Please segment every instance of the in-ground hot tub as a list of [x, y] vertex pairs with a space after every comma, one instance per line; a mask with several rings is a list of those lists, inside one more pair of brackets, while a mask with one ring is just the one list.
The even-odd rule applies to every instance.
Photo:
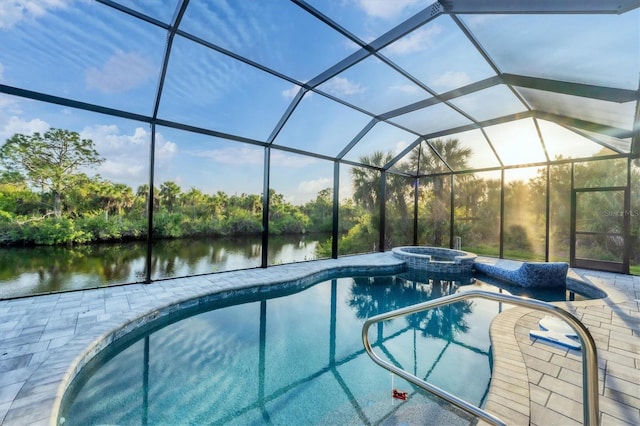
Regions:
[[423, 271], [443, 273], [470, 273], [473, 268], [474, 262], [477, 256], [473, 253], [453, 249], [422, 246], [404, 246], [391, 249], [394, 256], [405, 261], [408, 268]]

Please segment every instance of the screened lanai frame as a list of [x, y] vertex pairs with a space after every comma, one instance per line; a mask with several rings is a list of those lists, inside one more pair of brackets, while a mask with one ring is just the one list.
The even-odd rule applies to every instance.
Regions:
[[[194, 23], [184, 24], [196, 8], [207, 4], [196, 0], [176, 0], [172, 11], [149, 8], [145, 2], [97, 0], [98, 5], [131, 22], [137, 22], [166, 36], [152, 108], [146, 113], [138, 108], [130, 110], [106, 102], [97, 103], [55, 91], [47, 92], [35, 90], [26, 82], [0, 79], [0, 93], [146, 123], [150, 126], [149, 200], [153, 200], [157, 125], [263, 148], [262, 267], [268, 267], [267, 250], [269, 243], [269, 198], [271, 159], [274, 152], [298, 154], [333, 163], [333, 202], [332, 257], [339, 257], [339, 191], [348, 177], [340, 174], [341, 164], [380, 171], [380, 195], [385, 200], [385, 178], [394, 173], [415, 180], [415, 200], [420, 180], [443, 176], [451, 182], [448, 234], [448, 245], [452, 247], [455, 234], [454, 200], [455, 192], [454, 177], [498, 170], [504, 177], [505, 171], [534, 167], [547, 167], [611, 159], [627, 160], [627, 189], [631, 186], [629, 171], [634, 160], [640, 158], [639, 57], [637, 41], [623, 55], [633, 66], [628, 74], [635, 75], [632, 87], [627, 77], [622, 81], [607, 81], [608, 77], [601, 75], [568, 78], [564, 69], [545, 70], [545, 61], [541, 59], [543, 75], [526, 75], [520, 68], [530, 66], [527, 56], [513, 67], [504, 60], [512, 51], [492, 47], [503, 42], [488, 27], [487, 35], [475, 31], [472, 24], [476, 18], [513, 17], [513, 26], [521, 16], [541, 18], [625, 16], [629, 19], [637, 18], [639, 3], [634, 0], [589, 2], [559, 1], [442, 1], [416, 6], [410, 15], [399, 15], [396, 25], [378, 31], [372, 41], [365, 37], [359, 28], [334, 11], [332, 2], [292, 0], [288, 2], [272, 2], [274, 7], [292, 9], [310, 23], [351, 46], [351, 53], [345, 57], [335, 54], [333, 65], [310, 64], [314, 75], [290, 74], [288, 61], [275, 62], [241, 54], [227, 45], [211, 41], [212, 35]], [[175, 84], [170, 75], [171, 58], [180, 48], [175, 40], [191, 45], [278, 82], [292, 87], [291, 100], [272, 125], [246, 135], [221, 129], [223, 125], [204, 126], [201, 121], [170, 120], [162, 116], [168, 84]], [[413, 63], [394, 59], [403, 44], [436, 21], [444, 28], [454, 28], [465, 44], [460, 54], [474, 53], [474, 62], [482, 63], [482, 71], [455, 87], [440, 86], [437, 80], [426, 82], [428, 75], [422, 76]], [[313, 149], [292, 144], [301, 138], [283, 139], [303, 105], [314, 98], [330, 102], [342, 111], [350, 111], [358, 125], [341, 145]], [[434, 147], [433, 140], [472, 131], [480, 132], [489, 149], [493, 165], [464, 169], [450, 165]], [[491, 133], [492, 128], [527, 119], [540, 144], [540, 154], [531, 161], [506, 161]], [[586, 155], [556, 160], [548, 153], [540, 123], [552, 123], [608, 150], [608, 154], [595, 157]], [[351, 96], [338, 89], [353, 76], [364, 75], [367, 68], [382, 70], [398, 79], [406, 97], [399, 99], [379, 91], [373, 101], [358, 91], [358, 84], [351, 88]], [[370, 136], [384, 127], [405, 134], [404, 147], [394, 152], [395, 157], [382, 166], [364, 163], [354, 155], [361, 141], [379, 147], [384, 142]], [[397, 167], [415, 148], [424, 144], [444, 169], [437, 174]], [[469, 100], [490, 92], [501, 100], [486, 108], [469, 108]], [[153, 208], [148, 210], [147, 274], [145, 281], [150, 282]], [[504, 178], [501, 191], [499, 256], [504, 257]], [[385, 203], [380, 203], [380, 231], [378, 249], [385, 250]], [[549, 193], [547, 189], [544, 259], [549, 261]], [[415, 202], [413, 216], [413, 243], [418, 244], [418, 208]], [[627, 243], [624, 254], [627, 273], [630, 247]], [[624, 233], [629, 236], [630, 219], [627, 215]], [[631, 212], [627, 199], [624, 211]], [[638, 34], [637, 26], [629, 31]]]

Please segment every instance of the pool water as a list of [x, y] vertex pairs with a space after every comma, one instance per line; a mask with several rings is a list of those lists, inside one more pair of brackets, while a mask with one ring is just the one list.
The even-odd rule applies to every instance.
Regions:
[[[459, 281], [431, 279], [415, 282], [415, 277], [399, 276], [340, 278], [324, 281], [293, 294], [221, 307], [185, 318], [144, 335], [115, 350], [96, 365], [89, 364], [72, 385], [62, 406], [60, 422], [66, 425], [121, 424], [400, 424], [423, 422], [427, 418], [434, 424], [469, 424], [471, 419], [374, 364], [363, 350], [360, 328], [367, 317], [467, 289], [498, 289], [479, 280], [465, 286]], [[475, 299], [379, 324], [370, 337], [376, 352], [394, 364], [478, 406], [485, 401], [490, 381], [490, 345], [488, 332], [491, 319], [506, 307], [495, 302]], [[392, 398], [392, 389], [409, 393], [406, 402]]]

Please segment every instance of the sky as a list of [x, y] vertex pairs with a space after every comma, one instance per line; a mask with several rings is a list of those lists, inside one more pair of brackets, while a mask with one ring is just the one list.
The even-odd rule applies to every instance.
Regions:
[[[355, 52], [357, 45], [292, 3], [284, 1], [255, 2], [191, 0], [179, 29], [275, 71], [272, 75], [177, 35], [173, 43], [157, 117], [259, 141], [267, 141], [303, 84]], [[165, 30], [89, 0], [0, 0], [0, 83], [148, 116], [152, 116], [167, 39]], [[619, 16], [498, 16], [466, 15], [461, 17], [503, 71], [637, 90], [640, 59], [629, 52], [638, 52], [638, 10]], [[73, 130], [94, 141], [105, 162], [93, 171], [110, 180], [135, 187], [147, 182], [151, 130], [148, 124], [0, 94], [0, 142], [17, 133], [43, 132], [52, 127]], [[222, 190], [230, 194], [262, 193], [263, 148], [163, 127], [157, 127], [155, 185], [170, 179], [186, 190], [195, 186], [210, 194]], [[496, 73], [446, 14], [409, 33], [380, 52], [436, 92], [444, 92], [490, 77]], [[336, 157], [373, 117], [333, 101], [317, 93], [308, 92], [275, 138], [275, 144]], [[318, 86], [321, 91], [377, 115], [432, 96], [377, 58], [369, 57]], [[307, 2], [365, 42], [371, 42], [429, 4], [416, 0], [312, 0]], [[272, 149], [272, 187], [296, 204], [313, 199], [319, 190], [332, 186], [333, 162]], [[505, 165], [546, 159], [531, 119], [486, 129]], [[503, 85], [454, 99], [451, 103], [481, 121], [526, 110], [523, 104]], [[392, 118], [393, 123], [425, 134], [471, 122], [444, 103]], [[379, 122], [345, 158], [354, 161], [379, 149], [400, 152], [417, 138], [416, 134]], [[551, 122], [539, 124], [550, 156], [591, 156], [602, 147]], [[164, 22], [171, 22], [178, 0], [120, 0], [123, 5]], [[464, 146], [473, 147], [472, 167], [490, 167], [500, 165], [481, 134], [475, 131], [457, 135]], [[612, 105], [596, 100], [590, 110], [614, 108], [610, 118], [616, 126], [631, 126], [634, 104]], [[573, 98], [563, 94], [553, 101], [558, 108], [579, 105]]]

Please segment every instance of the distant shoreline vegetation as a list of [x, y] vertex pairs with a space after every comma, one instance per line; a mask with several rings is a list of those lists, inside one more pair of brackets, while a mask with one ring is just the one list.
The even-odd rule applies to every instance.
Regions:
[[[76, 175], [77, 184], [69, 188], [60, 198], [63, 209], [58, 217], [49, 209], [52, 197], [50, 193], [41, 193], [31, 190], [24, 182], [6, 173], [0, 176], [0, 246], [70, 245], [103, 242], [146, 240], [148, 231], [147, 195], [149, 191], [146, 185], [139, 187], [135, 194], [131, 188], [122, 184], [116, 184], [98, 177], [90, 178], [85, 175]], [[167, 181], [154, 191], [153, 239], [213, 237], [225, 237], [262, 234], [262, 196], [254, 194], [228, 195], [221, 191], [209, 196], [194, 188], [185, 193], [173, 182]], [[285, 201], [283, 195], [271, 190], [269, 233], [275, 235], [317, 233], [330, 233], [332, 228], [332, 199], [331, 190], [321, 190], [316, 199], [299, 207]]]
[[[105, 161], [95, 149], [93, 140], [80, 138], [77, 132], [53, 128], [43, 134], [37, 133], [30, 135], [17, 134], [7, 140], [0, 149], [0, 246], [68, 245], [101, 242], [143, 240], [148, 234], [148, 208], [153, 207], [153, 238], [217, 237], [253, 235], [262, 233], [262, 195], [252, 194], [230, 195], [220, 191], [214, 194], [206, 194], [194, 187], [185, 192], [174, 181], [166, 181], [153, 190], [153, 201], [149, 203], [150, 189], [148, 185], [140, 185], [135, 191], [126, 184], [112, 182], [97, 175], [90, 177], [79, 170], [98, 166]], [[317, 199], [302, 206], [295, 206], [285, 201], [283, 195], [270, 190], [269, 233], [276, 235], [332, 231], [332, 196], [330, 188], [319, 192]]]
[[[148, 230], [146, 217], [131, 218], [126, 215], [107, 217], [101, 213], [94, 214], [90, 213], [75, 217], [40, 217], [36, 218], [12, 217], [2, 210], [0, 214], [0, 247], [51, 245], [63, 245], [146, 240]], [[153, 239], [229, 237], [260, 235], [262, 231], [262, 218], [244, 214], [236, 216], [222, 217], [202, 217], [192, 218], [181, 213], [154, 213]], [[271, 235], [299, 235], [321, 233], [330, 233], [331, 229], [325, 227], [312, 225], [308, 215], [298, 211], [293, 215], [286, 215], [271, 224], [269, 230]]]
[[[572, 163], [564, 162], [547, 167], [531, 168], [529, 180], [501, 180], [490, 173], [466, 173], [449, 176], [450, 168], [467, 171], [473, 152], [456, 138], [422, 142], [395, 166], [402, 174], [387, 173], [384, 194], [381, 190], [380, 170], [394, 158], [393, 154], [377, 151], [358, 160], [373, 167], [351, 167], [349, 178], [342, 181], [353, 190], [353, 196], [339, 201], [338, 240], [339, 255], [378, 251], [382, 226], [384, 226], [384, 249], [413, 243], [414, 212], [417, 216], [418, 244], [448, 247], [453, 217], [453, 235], [462, 237], [464, 249], [485, 254], [497, 254], [500, 246], [501, 215], [504, 211], [502, 238], [504, 251], [516, 259], [544, 256], [546, 226], [551, 258], [569, 258], [572, 166], [576, 188], [621, 187], [627, 179], [617, 171], [626, 169], [626, 158]], [[16, 134], [0, 146], [0, 247], [83, 244], [142, 240], [147, 239], [149, 208], [153, 209], [153, 239], [201, 238], [258, 235], [263, 231], [263, 194], [228, 194], [222, 191], [209, 195], [194, 187], [184, 190], [174, 181], [165, 181], [151, 191], [147, 184], [134, 189], [123, 183], [114, 183], [97, 175], [89, 176], [81, 170], [90, 170], [104, 162], [90, 139], [83, 139], [75, 132], [53, 128], [43, 134]], [[640, 211], [640, 173], [634, 168], [631, 172], [631, 204], [626, 211], [616, 192], [587, 192], [580, 200], [580, 231], [596, 232], [597, 236], [581, 246], [585, 256], [603, 260], [620, 258], [620, 240], [607, 237], [612, 228], [612, 220], [628, 216], [631, 221], [631, 259], [634, 264], [640, 263], [640, 224], [635, 213]], [[314, 199], [302, 205], [293, 205], [274, 189], [269, 190], [269, 235], [331, 234], [333, 230], [333, 189], [326, 188], [319, 191]], [[332, 245], [329, 239], [318, 244], [316, 251], [319, 257], [331, 256]], [[410, 177], [418, 170], [428, 176], [417, 180]], [[380, 203], [385, 203], [385, 217], [381, 217]], [[443, 154], [443, 158], [432, 155], [432, 148]]]

